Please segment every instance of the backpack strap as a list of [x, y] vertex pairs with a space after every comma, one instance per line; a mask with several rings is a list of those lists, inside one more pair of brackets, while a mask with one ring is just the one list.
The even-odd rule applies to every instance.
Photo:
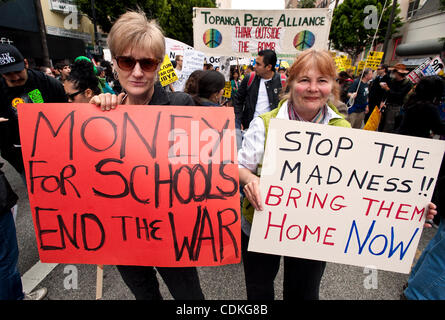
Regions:
[[255, 77], [255, 72], [252, 71], [249, 75], [249, 78], [247, 86], [249, 89]]
[[284, 88], [286, 84], [287, 79], [285, 74], [283, 73], [280, 74], [281, 84], [282, 88]]

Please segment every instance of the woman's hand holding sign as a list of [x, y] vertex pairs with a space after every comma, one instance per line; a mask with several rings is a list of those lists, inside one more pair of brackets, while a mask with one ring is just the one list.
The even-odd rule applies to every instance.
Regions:
[[102, 111], [107, 111], [115, 109], [117, 105], [121, 104], [124, 99], [125, 95], [125, 93], [121, 93], [118, 95], [116, 95], [108, 93], [103, 93], [92, 97], [90, 101], [91, 104], [94, 104], [101, 108]]
[[437, 208], [435, 204], [433, 203], [429, 203], [426, 214], [424, 227], [427, 228], [431, 228], [432, 226], [432, 221], [437, 213]]
[[259, 211], [263, 211], [262, 199], [261, 198], [259, 185], [260, 181], [260, 178], [247, 169], [239, 169], [240, 179], [241, 183], [244, 185], [243, 190], [247, 198], [254, 208]]

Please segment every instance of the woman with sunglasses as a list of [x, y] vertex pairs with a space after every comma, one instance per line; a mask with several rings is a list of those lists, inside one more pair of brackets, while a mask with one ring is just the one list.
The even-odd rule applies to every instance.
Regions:
[[85, 60], [78, 60], [72, 65], [70, 73], [66, 79], [63, 84], [68, 101], [68, 102], [83, 103], [89, 103], [89, 102], [93, 96], [101, 93], [101, 89], [99, 87], [99, 81], [95, 74], [94, 69], [93, 63]]
[[178, 92], [174, 94], [165, 91], [157, 80], [157, 75], [160, 65], [164, 58], [165, 54], [165, 39], [163, 33], [160, 28], [154, 20], [148, 21], [143, 12], [127, 12], [118, 19], [110, 31], [108, 38], [108, 46], [111, 52], [113, 59], [113, 63], [123, 90], [118, 96], [110, 94], [102, 94], [94, 97], [90, 102], [100, 106], [102, 110], [110, 110], [115, 108], [118, 104], [131, 105], [194, 105], [193, 99], [187, 94]]
[[[165, 38], [160, 28], [154, 20], [149, 21], [143, 12], [127, 12], [120, 17], [112, 27], [107, 40], [113, 59], [114, 64], [123, 92], [117, 96], [107, 93], [93, 97], [90, 102], [99, 106], [104, 110], [114, 109], [118, 104], [131, 105], [194, 105], [193, 99], [188, 94], [181, 92], [166, 92], [156, 79], [160, 64], [165, 55]], [[201, 289], [196, 267], [182, 267], [176, 268], [156, 267], [157, 271], [163, 279], [174, 299], [183, 300], [203, 300], [204, 296]], [[162, 300], [155, 268], [148, 266], [116, 266], [119, 272], [137, 300]]]

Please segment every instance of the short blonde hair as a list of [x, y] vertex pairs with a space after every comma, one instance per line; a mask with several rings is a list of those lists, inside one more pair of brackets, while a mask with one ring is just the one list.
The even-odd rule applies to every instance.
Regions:
[[[318, 69], [321, 74], [332, 79], [333, 87], [332, 91], [333, 97], [332, 102], [339, 99], [339, 87], [336, 81], [337, 76], [337, 72], [335, 63], [329, 51], [325, 50], [311, 49], [306, 50], [297, 57], [295, 61], [292, 65], [288, 70], [289, 75], [287, 81], [289, 86], [300, 74], [305, 72], [309, 69], [314, 67]], [[289, 94], [285, 97], [289, 98]]]
[[148, 20], [144, 12], [142, 11], [131, 11], [124, 14], [115, 22], [110, 31], [107, 39], [107, 43], [113, 57], [121, 55], [129, 48], [139, 48], [145, 51], [151, 51], [158, 60], [163, 61], [165, 54], [165, 40], [163, 32], [158, 24], [155, 20]]

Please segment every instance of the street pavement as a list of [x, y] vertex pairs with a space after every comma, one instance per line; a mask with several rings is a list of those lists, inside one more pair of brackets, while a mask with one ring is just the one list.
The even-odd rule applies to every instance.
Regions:
[[[403, 286], [408, 278], [407, 274], [373, 270], [347, 265], [328, 263], [322, 280], [320, 292], [320, 299], [325, 300], [398, 300]], [[36, 289], [46, 287], [48, 291], [47, 300], [96, 300], [96, 279], [97, 265], [74, 265], [58, 264], [45, 276], [33, 275], [32, 280]], [[13, 188], [19, 196], [18, 211], [16, 226], [20, 254], [19, 259], [19, 270], [23, 276], [38, 263], [39, 259], [34, 230], [26, 189], [20, 177], [9, 164], [5, 163], [4, 170]], [[246, 296], [242, 264], [236, 264], [217, 267], [204, 267], [198, 268], [201, 283], [206, 299], [211, 300], [245, 300]], [[133, 296], [121, 278], [115, 266], [104, 265], [102, 300], [134, 300]], [[434, 235], [436, 229], [430, 228], [423, 231], [416, 258]], [[282, 300], [282, 286], [283, 274], [281, 268], [276, 280], [276, 300]], [[171, 296], [163, 282], [159, 278], [161, 292], [166, 300], [172, 300]], [[25, 286], [29, 283], [30, 279], [24, 278]], [[5, 162], [1, 157], [0, 162]], [[43, 264], [44, 269], [47, 264]]]

